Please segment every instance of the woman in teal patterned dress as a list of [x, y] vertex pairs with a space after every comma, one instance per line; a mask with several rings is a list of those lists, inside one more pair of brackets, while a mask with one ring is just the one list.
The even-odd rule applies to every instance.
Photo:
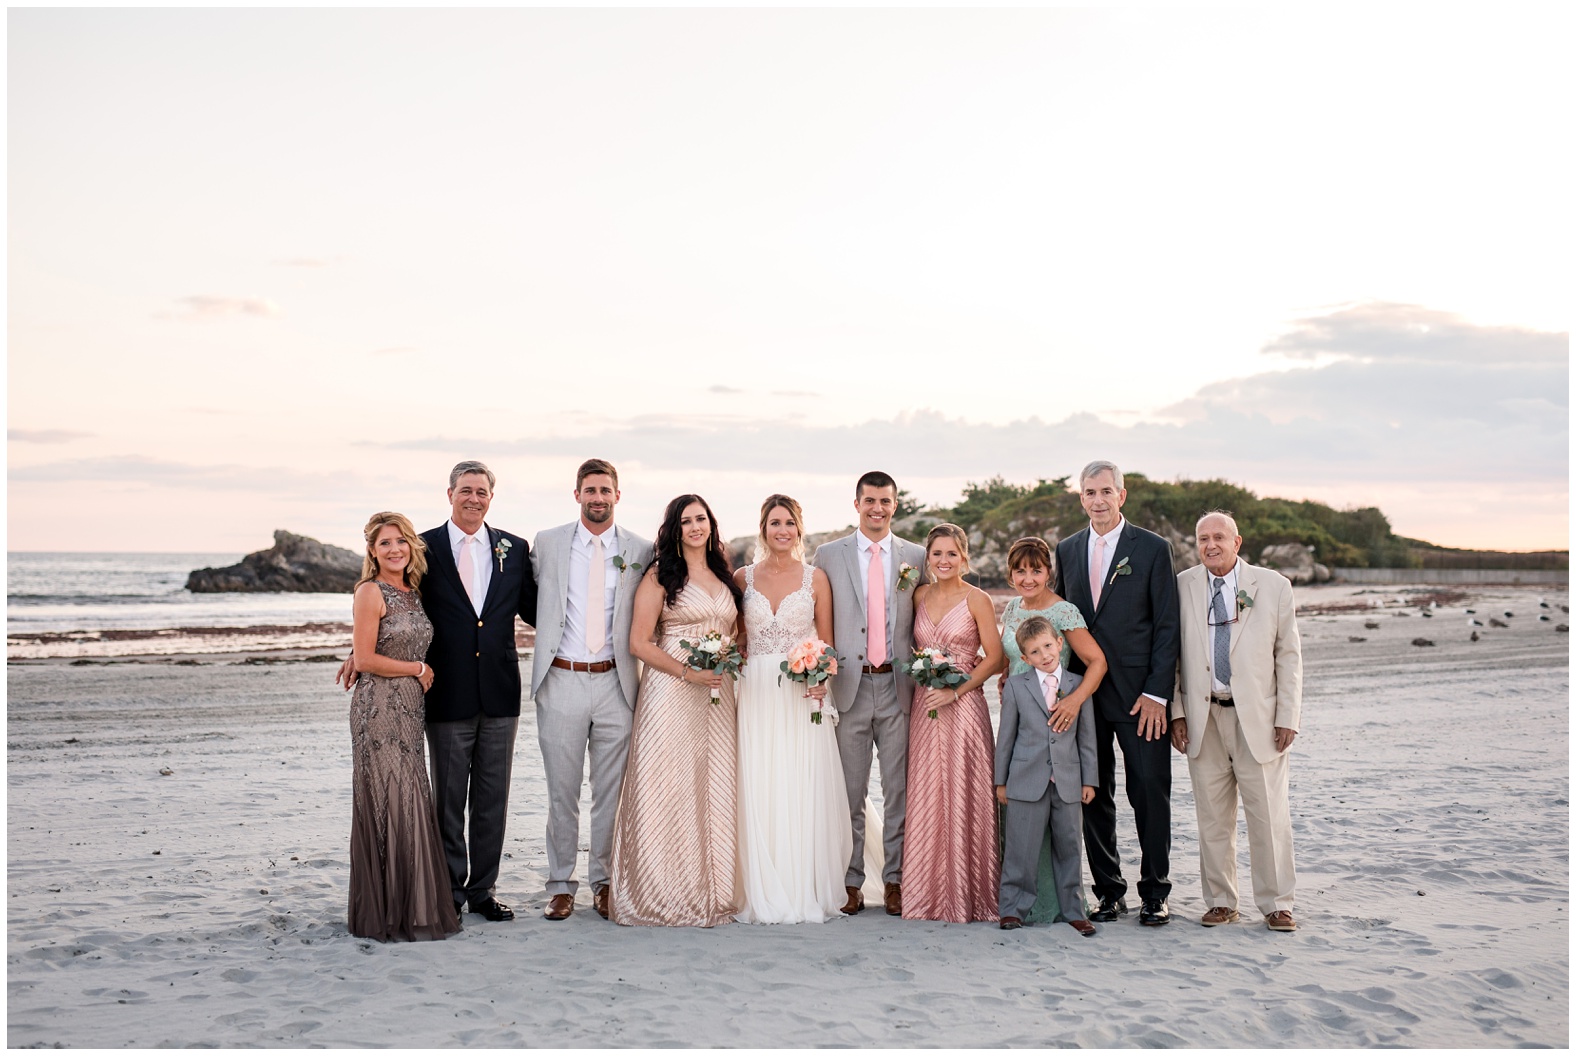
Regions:
[[[1017, 627], [1030, 616], [1045, 616], [1064, 638], [1062, 661], [1064, 666], [1075, 652], [1087, 668], [1081, 684], [1057, 706], [1074, 714], [1093, 693], [1107, 671], [1107, 661], [1076, 606], [1058, 596], [1049, 588], [1053, 578], [1052, 550], [1046, 541], [1036, 536], [1016, 540], [1008, 550], [1009, 581], [1020, 596], [1008, 601], [1003, 614], [1002, 639], [1008, 665], [1002, 680], [1030, 669], [1021, 656], [1016, 639]], [[1050, 843], [1049, 839], [1042, 843], [1037, 885], [1037, 898], [1024, 923], [1052, 923], [1062, 911], [1057, 899]], [[1086, 917], [1082, 909], [1073, 916]]]

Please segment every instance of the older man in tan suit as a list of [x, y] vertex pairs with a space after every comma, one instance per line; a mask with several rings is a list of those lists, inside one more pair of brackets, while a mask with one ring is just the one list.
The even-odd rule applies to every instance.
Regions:
[[1242, 540], [1232, 516], [1215, 510], [1198, 520], [1195, 533], [1202, 563], [1177, 575], [1182, 630], [1178, 685], [1170, 707], [1172, 744], [1187, 755], [1197, 812], [1202, 889], [1208, 908], [1201, 921], [1206, 927], [1237, 922], [1236, 835], [1239, 795], [1246, 815], [1254, 899], [1271, 931], [1295, 931], [1293, 912], [1295, 879], [1288, 791], [1288, 755], [1300, 722], [1302, 666], [1292, 586], [1279, 572], [1245, 563], [1238, 556]]

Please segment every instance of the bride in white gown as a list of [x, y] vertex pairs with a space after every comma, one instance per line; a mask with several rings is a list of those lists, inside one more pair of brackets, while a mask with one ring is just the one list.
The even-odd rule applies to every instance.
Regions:
[[[825, 573], [804, 562], [800, 506], [788, 496], [772, 495], [763, 505], [756, 563], [734, 573], [743, 591], [748, 660], [742, 672], [738, 700], [738, 841], [744, 905], [735, 920], [747, 923], [821, 922], [838, 916], [846, 897], [844, 878], [852, 848], [849, 805], [835, 733], [836, 710], [825, 683], [810, 689], [782, 675], [781, 665], [790, 649], [810, 638], [833, 642], [831, 588]], [[821, 723], [811, 722], [816, 701], [823, 698]]]

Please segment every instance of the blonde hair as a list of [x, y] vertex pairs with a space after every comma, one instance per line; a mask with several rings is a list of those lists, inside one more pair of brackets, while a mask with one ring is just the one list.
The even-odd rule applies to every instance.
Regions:
[[957, 543], [963, 560], [963, 567], [959, 575], [968, 574], [971, 570], [968, 552], [968, 537], [966, 531], [959, 526], [949, 522], [943, 522], [932, 528], [927, 536], [925, 547], [927, 558], [927, 573], [931, 581], [935, 582], [936, 578], [929, 568], [928, 556], [931, 546], [936, 539], [942, 536], [950, 537]]
[[758, 563], [771, 553], [766, 537], [767, 522], [772, 510], [780, 508], [786, 510], [795, 522], [798, 538], [789, 553], [794, 559], [801, 562], [805, 561], [804, 523], [800, 503], [785, 494], [774, 494], [767, 497], [761, 508], [759, 523], [759, 529], [752, 560]]
[[365, 549], [362, 573], [355, 586], [376, 579], [379, 571], [379, 565], [374, 553], [375, 541], [383, 528], [391, 524], [398, 528], [411, 549], [410, 559], [403, 573], [404, 582], [409, 589], [417, 589], [427, 570], [426, 544], [407, 517], [399, 512], [384, 511], [373, 514], [364, 528]]

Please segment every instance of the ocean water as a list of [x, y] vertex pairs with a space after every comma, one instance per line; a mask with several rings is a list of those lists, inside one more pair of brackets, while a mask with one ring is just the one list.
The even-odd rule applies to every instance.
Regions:
[[184, 627], [251, 627], [275, 624], [289, 626], [320, 622], [348, 622], [352, 616], [350, 594], [250, 593], [194, 594], [183, 588], [190, 570], [225, 566], [237, 563], [242, 555], [233, 553], [105, 553], [9, 552], [8, 557], [7, 634], [78, 631], [152, 629]]

